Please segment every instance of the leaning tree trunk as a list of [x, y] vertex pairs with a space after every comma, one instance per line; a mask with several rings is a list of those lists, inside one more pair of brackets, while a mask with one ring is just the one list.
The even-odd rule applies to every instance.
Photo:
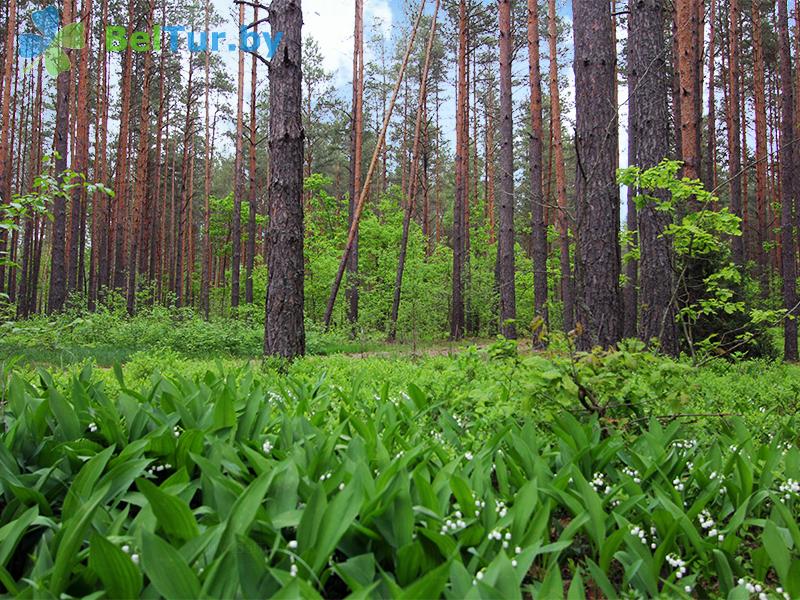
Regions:
[[[630, 108], [630, 135], [634, 152], [631, 162], [643, 169], [654, 167], [669, 155], [669, 112], [667, 104], [669, 85], [665, 61], [666, 45], [663, 32], [665, 17], [662, 0], [636, 0], [631, 4], [628, 52], [629, 79], [637, 82], [629, 96]], [[654, 203], [648, 203], [638, 214], [638, 230], [640, 249], [640, 301], [642, 306], [640, 336], [646, 343], [658, 338], [662, 352], [675, 356], [678, 351], [673, 294], [673, 275], [670, 262], [671, 247], [664, 231], [669, 224], [667, 213], [656, 210]], [[660, 199], [667, 200], [660, 192]]]
[[621, 337], [621, 306], [619, 288], [620, 263], [619, 230], [619, 188], [616, 181], [618, 127], [615, 100], [615, 65], [616, 59], [610, 3], [596, 0], [573, 0], [576, 95], [577, 210], [576, 281], [577, 320], [584, 330], [577, 340], [579, 349], [588, 349], [596, 345], [606, 347], [614, 345]]
[[[779, 156], [781, 168], [781, 234], [782, 270], [784, 305], [786, 309], [796, 314], [795, 305], [797, 301], [793, 229], [793, 213], [797, 180], [795, 175], [797, 166], [796, 155], [797, 151], [791, 141], [794, 135], [794, 106], [791, 57], [788, 24], [788, 13], [787, 0], [778, 0], [779, 42], [781, 86], [781, 136], [782, 144], [779, 150]], [[797, 321], [793, 318], [786, 318], [784, 322], [784, 360], [794, 361], [798, 360], [798, 334]]]
[[514, 201], [513, 120], [512, 86], [511, 73], [512, 53], [511, 0], [499, 0], [500, 48], [500, 127], [501, 149], [500, 153], [501, 167], [499, 213], [499, 228], [496, 275], [500, 301], [500, 322], [502, 334], [507, 338], [516, 339], [515, 272]]
[[270, 160], [270, 175], [269, 194], [270, 202], [268, 271], [269, 275], [266, 305], [265, 353], [291, 358], [305, 354], [304, 303], [304, 244], [303, 183], [304, 135], [301, 110], [302, 92], [301, 50], [302, 13], [301, 0], [273, 0], [269, 12], [271, 31], [284, 33], [282, 43], [269, 64], [270, 98], [269, 150]]

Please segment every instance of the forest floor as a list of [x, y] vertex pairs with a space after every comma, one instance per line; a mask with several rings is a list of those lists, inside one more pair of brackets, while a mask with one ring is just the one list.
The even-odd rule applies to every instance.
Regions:
[[[88, 595], [87, 572], [106, 586], [122, 585], [104, 570], [103, 556], [113, 556], [129, 576], [120, 597], [152, 596], [196, 597], [225, 577], [254, 597], [271, 597], [285, 587], [285, 597], [340, 597], [369, 585], [386, 587], [378, 597], [399, 597], [399, 585], [412, 597], [439, 597], [446, 585], [454, 597], [468, 597], [480, 578], [486, 597], [557, 597], [586, 581], [587, 597], [688, 597], [687, 586], [699, 597], [748, 597], [745, 584], [775, 590], [770, 597], [783, 600], [778, 584], [800, 595], [800, 583], [784, 565], [800, 563], [799, 494], [800, 464], [797, 437], [800, 402], [800, 367], [767, 360], [713, 361], [701, 367], [647, 353], [630, 341], [614, 352], [571, 356], [557, 338], [547, 352], [533, 352], [530, 343], [485, 339], [388, 344], [378, 339], [354, 341], [309, 330], [309, 355], [290, 363], [260, 357], [260, 324], [154, 316], [147, 319], [94, 315], [6, 323], [0, 333], [0, 388], [3, 394], [0, 471], [13, 464], [15, 484], [0, 492], [6, 507], [0, 528], [41, 542], [21, 542], [2, 585], [47, 587], [56, 574], [42, 571], [60, 551], [49, 548], [36, 518], [37, 503], [48, 513], [47, 527], [69, 531], [71, 504], [89, 496], [65, 490], [88, 489], [111, 461], [92, 498], [102, 501], [113, 479], [113, 492], [93, 521], [88, 549], [64, 569], [71, 597]], [[181, 549], [211, 538], [226, 523], [244, 519], [239, 551], [184, 559]], [[691, 571], [682, 578], [654, 561], [680, 555]], [[258, 559], [244, 569], [226, 566], [230, 556], [246, 556], [251, 537]], [[268, 547], [281, 549], [269, 556], [269, 572], [252, 578]], [[720, 523], [713, 535], [694, 526], [699, 516]], [[129, 502], [148, 503], [154, 510], [127, 517]], [[653, 546], [640, 543], [643, 532], [654, 537]], [[767, 551], [756, 547], [762, 538], [770, 540]], [[586, 410], [587, 396], [598, 410]]]

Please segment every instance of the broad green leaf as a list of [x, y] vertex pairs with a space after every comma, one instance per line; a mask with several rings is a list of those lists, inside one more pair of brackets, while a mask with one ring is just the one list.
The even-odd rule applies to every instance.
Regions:
[[172, 546], [159, 537], [146, 531], [142, 531], [142, 565], [146, 574], [158, 593], [168, 600], [177, 599], [198, 598], [200, 594], [200, 582], [195, 574]]
[[74, 515], [63, 523], [58, 545], [56, 550], [55, 559], [50, 585], [50, 590], [56, 597], [67, 588], [72, 568], [77, 559], [77, 555], [83, 543], [86, 532], [92, 520], [95, 511], [105, 496], [109, 486], [105, 485], [94, 493], [87, 501], [78, 508]]
[[101, 580], [109, 598], [137, 598], [142, 590], [143, 580], [141, 572], [128, 555], [119, 548], [101, 536], [95, 534], [90, 541], [89, 566]]
[[145, 479], [140, 479], [136, 482], [138, 488], [146, 497], [161, 528], [171, 537], [185, 541], [197, 536], [199, 532], [196, 521], [187, 503], [177, 496], [164, 491]]

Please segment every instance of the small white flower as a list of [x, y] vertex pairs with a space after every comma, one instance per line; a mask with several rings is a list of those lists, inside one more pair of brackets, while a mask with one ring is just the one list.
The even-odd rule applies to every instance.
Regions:
[[520, 555], [522, 551], [522, 548], [520, 546], [516, 546], [515, 549], [515, 554]]
[[345, 489], [345, 485], [342, 481], [342, 483], [340, 483], [338, 487], [339, 491], [343, 491]]
[[270, 454], [273, 448], [273, 447], [272, 443], [268, 440], [267, 440], [262, 444], [262, 449], [265, 454]]
[[288, 548], [293, 550], [298, 548], [298, 543], [296, 540], [292, 540], [288, 542]]
[[139, 564], [140, 558], [138, 554], [132, 554], [130, 557], [133, 563], [137, 565]]
[[292, 577], [296, 577], [298, 572], [298, 569], [296, 564], [292, 564], [290, 568], [290, 576]]
[[124, 553], [129, 554], [130, 552], [130, 547], [128, 544], [124, 544], [121, 548]]
[[466, 460], [469, 461], [473, 460], [473, 455], [471, 452], [467, 452], [465, 455]]
[[481, 580], [484, 578], [484, 573], [483, 571], [479, 571], [476, 575], [476, 579], [480, 581]]
[[687, 593], [691, 593], [692, 591], [692, 587], [688, 585], [684, 587], [684, 591]]
[[518, 561], [515, 559], [514, 559], [511, 561], [512, 567], [516, 568], [518, 565]]

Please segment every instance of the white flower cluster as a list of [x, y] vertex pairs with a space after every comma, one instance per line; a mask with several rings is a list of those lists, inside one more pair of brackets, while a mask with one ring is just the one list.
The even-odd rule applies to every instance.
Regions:
[[631, 468], [626, 466], [623, 470], [624, 474], [628, 476], [633, 479], [634, 483], [638, 484], [641, 483], [641, 479], [637, 470]]
[[[736, 583], [740, 586], [744, 586], [748, 593], [753, 594], [758, 594], [758, 600], [768, 600], [769, 596], [765, 591], [762, 585], [758, 583], [754, 584], [740, 577]], [[776, 588], [776, 593], [782, 596], [785, 600], [789, 600], [789, 595], [780, 587]]]
[[473, 580], [473, 586], [476, 586], [478, 581], [481, 581], [484, 577], [484, 569], [481, 569], [476, 575], [476, 576]]
[[677, 580], [681, 579], [685, 576], [687, 571], [686, 566], [686, 562], [676, 555], [671, 553], [672, 554], [667, 555], [666, 560], [671, 567], [675, 570], [675, 576]]
[[599, 493], [602, 489], [606, 495], [611, 492], [612, 488], [605, 483], [605, 476], [601, 473], [597, 472], [593, 475], [593, 479], [590, 483], [594, 490]]
[[163, 472], [163, 471], [172, 469], [172, 465], [170, 463], [166, 463], [162, 465], [156, 465], [149, 467], [146, 471], [149, 476], [153, 476], [157, 473]]
[[463, 516], [460, 510], [459, 510], [454, 513], [453, 518], [447, 519], [440, 529], [440, 534], [445, 535], [453, 533], [466, 528], [466, 523], [463, 519]]
[[262, 451], [263, 449], [264, 454], [270, 454], [272, 451], [274, 446], [273, 445], [270, 440], [265, 440], [262, 446]]
[[177, 425], [173, 427], [173, 435], [175, 438], [179, 438], [181, 434], [181, 430], [179, 426], [177, 426]]
[[330, 472], [326, 472], [328, 473], [324, 473], [320, 476], [319, 481], [324, 481], [328, 480], [332, 477], [332, 473]]
[[673, 481], [672, 483], [676, 490], [680, 492], [684, 491], [685, 489], [685, 485], [679, 477], [676, 477]]
[[507, 514], [508, 510], [506, 504], [502, 501], [495, 499], [495, 511], [500, 518], [504, 518]]
[[723, 542], [725, 538], [723, 534], [716, 529], [716, 524], [710, 514], [707, 510], [703, 510], [700, 514], [699, 517], [701, 528], [707, 531], [707, 537], [716, 538], [719, 542]]
[[470, 452], [466, 452], [465, 455], [465, 459], [468, 461], [472, 461], [474, 457], [472, 453]]
[[697, 444], [696, 440], [678, 440], [672, 443], [674, 448], [681, 449], [687, 449], [685, 450], [693, 449]]
[[88, 431], [91, 433], [96, 433], [98, 430], [98, 426], [96, 425], [97, 424], [93, 422], [88, 425]]
[[800, 482], [797, 481], [790, 478], [785, 483], [780, 485], [779, 492], [783, 495], [780, 502], [784, 502], [791, 499], [793, 494], [796, 495], [800, 493]]
[[650, 530], [651, 540], [648, 539], [646, 531], [642, 528], [638, 526], [634, 526], [630, 532], [633, 537], [638, 537], [641, 542], [646, 545], [649, 545], [650, 549], [655, 550], [657, 547], [657, 531], [655, 527], [651, 527]]
[[139, 554], [135, 553], [131, 554], [131, 549], [128, 544], [124, 544], [121, 549], [125, 554], [129, 554], [132, 562], [136, 565], [138, 565], [140, 561]]
[[500, 530], [495, 529], [489, 533], [488, 538], [490, 540], [502, 541], [504, 548], [508, 548], [512, 537], [510, 532], [506, 532], [504, 535]]
[[719, 475], [717, 471], [713, 471], [709, 476], [709, 479], [712, 480], [712, 481], [717, 479]]
[[475, 492], [472, 492], [473, 499], [475, 503], [475, 514], [476, 518], [480, 517], [481, 511], [485, 508], [486, 504], [483, 500], [479, 498]]
[[432, 438], [440, 445], [444, 445], [445, 441], [443, 436], [441, 432], [433, 430], [432, 429], [430, 433]]

